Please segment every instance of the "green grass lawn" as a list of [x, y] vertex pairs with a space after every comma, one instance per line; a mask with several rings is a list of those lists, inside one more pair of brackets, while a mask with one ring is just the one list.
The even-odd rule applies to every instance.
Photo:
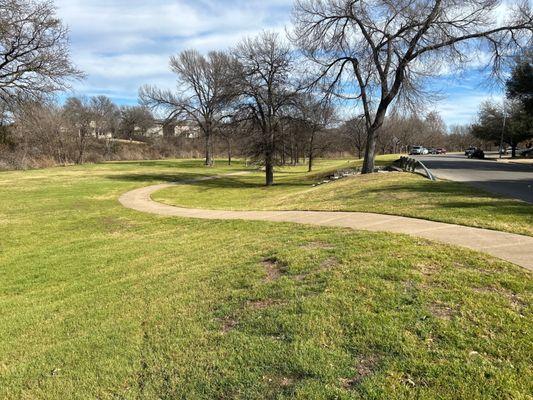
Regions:
[[[533, 281], [530, 273], [516, 266], [473, 252], [398, 235], [259, 222], [207, 221], [151, 216], [123, 208], [116, 199], [125, 191], [155, 183], [242, 170], [242, 165], [204, 169], [199, 161], [166, 161], [96, 165], [0, 174], [0, 399], [345, 399], [418, 399], [528, 398], [533, 390], [532, 356], [533, 352]], [[217, 197], [217, 190], [206, 191]]]
[[[352, 162], [324, 160], [317, 165], [317, 171], [309, 174], [305, 166], [280, 168], [276, 176], [276, 185], [270, 188], [263, 186], [263, 174], [259, 172], [244, 176], [234, 176], [207, 182], [165, 189], [154, 194], [153, 199], [164, 203], [188, 207], [242, 210], [303, 210], [326, 211], [355, 211], [399, 215], [528, 235], [533, 236], [533, 206], [524, 202], [488, 193], [461, 183], [445, 181], [432, 182], [418, 175], [406, 173], [379, 174], [353, 177], [319, 187], [312, 187], [323, 173], [338, 168], [360, 165], [359, 161]], [[379, 163], [384, 164], [391, 161], [397, 157], [386, 156], [379, 159]]]

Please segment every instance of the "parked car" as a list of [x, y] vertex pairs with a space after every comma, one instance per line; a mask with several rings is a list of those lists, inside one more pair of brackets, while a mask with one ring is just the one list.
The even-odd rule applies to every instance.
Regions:
[[429, 148], [427, 149], [429, 154], [433, 154], [433, 155], [437, 154], [437, 149], [433, 148]]
[[478, 149], [475, 147], [469, 147], [469, 148], [465, 150], [465, 156], [469, 157]]
[[411, 149], [409, 154], [412, 155], [425, 155], [429, 154], [429, 153], [428, 149], [427, 149], [422, 146], [413, 146]]
[[533, 158], [533, 147], [531, 147], [531, 148], [523, 150], [519, 153], [520, 155], [521, 156], [527, 158]]
[[447, 154], [447, 150], [443, 148], [437, 148], [436, 150], [436, 154]]
[[468, 155], [468, 158], [475, 159], [484, 159], [485, 157], [484, 151], [480, 149], [476, 148], [473, 152]]

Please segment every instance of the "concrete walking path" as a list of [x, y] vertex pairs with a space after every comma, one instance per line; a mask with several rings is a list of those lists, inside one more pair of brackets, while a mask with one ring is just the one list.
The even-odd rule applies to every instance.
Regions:
[[[164, 216], [204, 219], [241, 220], [281, 222], [287, 222], [332, 227], [340, 227], [358, 230], [399, 233], [432, 240], [446, 244], [460, 246], [482, 252], [513, 263], [533, 271], [533, 237], [497, 231], [463, 226], [405, 217], [356, 212], [298, 211], [231, 211], [185, 208], [158, 203], [151, 199], [151, 195], [159, 190], [193, 181], [179, 183], [155, 185], [134, 190], [126, 193], [118, 199], [123, 206], [137, 211]], [[213, 176], [194, 180], [195, 182], [219, 178], [221, 176]], [[231, 174], [238, 175], [243, 173]]]

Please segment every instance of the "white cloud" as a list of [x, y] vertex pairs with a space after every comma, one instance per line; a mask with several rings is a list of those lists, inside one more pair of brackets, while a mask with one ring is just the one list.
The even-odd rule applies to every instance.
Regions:
[[[215, 49], [226, 49], [234, 45], [244, 36], [252, 36], [265, 29], [282, 32], [289, 21], [293, 0], [124, 0], [56, 0], [59, 15], [70, 28], [72, 45], [72, 57], [77, 66], [88, 74], [87, 80], [77, 85], [74, 90], [86, 95], [105, 94], [118, 101], [131, 102], [136, 101], [138, 88], [144, 84], [152, 84], [168, 88], [174, 87], [174, 77], [168, 67], [169, 57], [186, 48], [196, 48], [203, 52]], [[486, 91], [468, 84], [455, 84], [453, 90], [460, 92], [436, 105], [448, 124], [469, 122], [475, 115], [479, 105], [487, 96]], [[486, 63], [486, 54], [481, 51], [473, 51], [470, 56], [473, 65], [478, 67]], [[455, 68], [443, 64], [442, 75], [456, 74]], [[348, 115], [353, 112], [354, 104], [343, 110]], [[502, 7], [501, 14], [505, 14], [509, 9]], [[446, 94], [452, 89], [444, 88]]]
[[438, 102], [433, 109], [438, 112], [446, 122], [448, 126], [472, 123], [475, 119], [482, 103], [488, 100], [498, 102], [502, 102], [504, 97], [503, 95], [488, 95], [485, 93], [474, 92], [469, 95], [462, 94], [454, 96], [452, 95], [448, 96], [445, 100]]
[[217, 1], [213, 0], [154, 0], [150, 1], [130, 0], [55, 0], [59, 15], [69, 27], [71, 34], [73, 61], [88, 74], [87, 80], [74, 88], [85, 94], [94, 93], [99, 88], [106, 93], [116, 94], [114, 98], [131, 99], [135, 97], [139, 86], [145, 83], [158, 84], [168, 87], [173, 85], [173, 78], [169, 71], [168, 58], [184, 49], [193, 47], [205, 52], [214, 49], [223, 49], [233, 46], [241, 37], [255, 34], [264, 29], [282, 30], [289, 17], [292, 0], [276, 0], [267, 2], [256, 0]]

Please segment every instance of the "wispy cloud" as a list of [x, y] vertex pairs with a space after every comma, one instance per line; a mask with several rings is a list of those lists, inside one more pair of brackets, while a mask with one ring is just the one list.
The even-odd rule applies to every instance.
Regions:
[[[75, 63], [88, 74], [88, 78], [74, 87], [76, 92], [87, 95], [105, 94], [120, 103], [136, 103], [138, 87], [144, 84], [154, 84], [165, 87], [173, 87], [175, 78], [169, 71], [168, 63], [169, 57], [186, 48], [196, 48], [204, 52], [214, 49], [225, 49], [235, 45], [243, 36], [251, 36], [265, 29], [282, 31], [289, 22], [293, 0], [102, 0], [55, 0], [59, 15], [70, 28], [72, 45], [72, 56]], [[436, 80], [436, 88], [441, 84], [445, 99], [435, 106], [449, 124], [470, 122], [477, 112], [477, 106], [491, 93], [479, 85], [479, 72], [471, 70], [459, 80], [447, 77], [448, 81]], [[485, 61], [482, 54], [474, 54], [472, 58], [477, 67]], [[454, 72], [445, 70], [444, 75]]]
[[147, 83], [171, 87], [174, 79], [168, 68], [169, 57], [184, 49], [193, 47], [205, 52], [214, 49], [223, 49], [233, 46], [241, 37], [255, 34], [264, 29], [282, 30], [289, 19], [292, 0], [272, 0], [267, 2], [256, 0], [217, 1], [213, 0], [154, 0], [150, 1], [130, 0], [55, 0], [59, 15], [69, 27], [71, 33], [72, 55], [75, 63], [88, 74], [87, 80], [76, 85], [75, 91], [85, 94], [105, 93], [118, 102], [135, 102], [139, 85]]

